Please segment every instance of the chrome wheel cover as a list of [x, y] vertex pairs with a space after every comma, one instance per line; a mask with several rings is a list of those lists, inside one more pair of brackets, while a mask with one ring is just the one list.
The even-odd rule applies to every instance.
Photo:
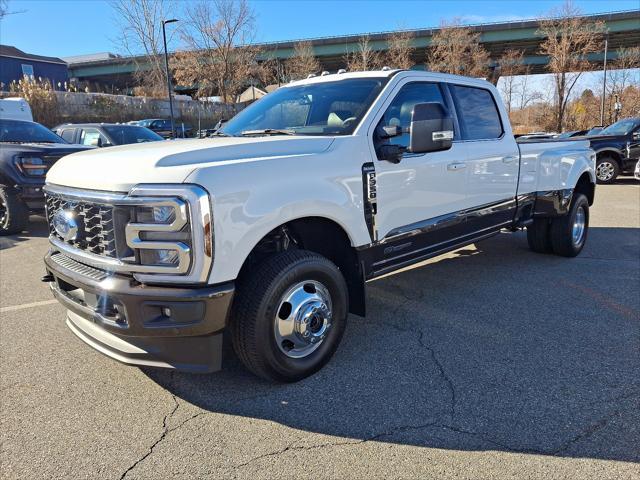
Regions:
[[614, 176], [615, 168], [612, 163], [607, 161], [603, 161], [597, 165], [596, 170], [596, 175], [599, 180], [606, 181], [610, 180]]
[[577, 209], [572, 228], [572, 240], [575, 245], [579, 245], [583, 240], [586, 229], [586, 214], [584, 208], [581, 206]]
[[326, 287], [320, 282], [313, 280], [309, 280], [296, 284], [287, 290], [279, 302], [274, 321], [274, 329], [275, 339], [279, 349], [290, 358], [304, 358], [316, 350], [322, 343], [331, 327], [332, 315], [332, 308], [331, 297]]

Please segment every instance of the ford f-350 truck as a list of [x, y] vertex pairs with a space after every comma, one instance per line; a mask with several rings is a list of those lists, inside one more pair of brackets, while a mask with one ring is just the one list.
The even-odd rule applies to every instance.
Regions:
[[46, 197], [51, 236], [45, 278], [57, 299], [67, 308], [67, 325], [79, 338], [102, 353], [128, 364], [207, 372], [221, 368], [224, 335], [229, 338], [238, 357], [255, 374], [274, 381], [296, 381], [316, 372], [331, 358], [345, 331], [348, 313], [365, 315], [365, 283], [381, 276], [504, 231], [526, 228], [529, 245], [534, 251], [572, 257], [578, 255], [586, 242], [595, 188], [595, 156], [587, 141], [515, 142], [506, 111], [495, 88], [487, 81], [419, 71], [385, 70], [324, 75], [285, 85], [239, 113], [211, 138], [116, 147], [71, 155], [56, 163], [47, 175]]

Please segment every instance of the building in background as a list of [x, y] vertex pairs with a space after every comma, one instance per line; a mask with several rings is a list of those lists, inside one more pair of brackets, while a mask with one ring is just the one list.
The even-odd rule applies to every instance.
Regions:
[[67, 63], [60, 58], [43, 56], [26, 53], [13, 46], [4, 45], [0, 45], [0, 82], [1, 90], [7, 91], [12, 82], [16, 82], [26, 76], [31, 78], [48, 80], [53, 84], [55, 89], [62, 89], [65, 83], [69, 79]]

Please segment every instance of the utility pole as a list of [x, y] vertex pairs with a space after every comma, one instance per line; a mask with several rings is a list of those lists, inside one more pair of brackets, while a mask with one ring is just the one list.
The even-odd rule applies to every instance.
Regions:
[[169, 23], [173, 23], [178, 21], [178, 19], [170, 19], [168, 20], [162, 20], [162, 28], [164, 47], [165, 66], [167, 82], [168, 93], [169, 99], [170, 115], [171, 127], [171, 138], [175, 138], [174, 111], [173, 113], [172, 93], [171, 82], [169, 68], [168, 56], [166, 34], [166, 30], [165, 25]]
[[606, 88], [607, 66], [608, 44], [608, 32], [605, 37], [604, 59], [603, 78], [603, 82], [601, 102], [600, 125], [604, 127], [604, 116], [605, 104]]

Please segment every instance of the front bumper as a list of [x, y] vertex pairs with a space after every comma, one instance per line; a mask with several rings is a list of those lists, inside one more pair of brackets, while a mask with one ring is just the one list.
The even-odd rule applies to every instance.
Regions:
[[233, 298], [234, 288], [233, 283], [197, 288], [154, 286], [140, 284], [127, 276], [113, 274], [84, 265], [59, 252], [49, 252], [45, 258], [48, 282], [56, 299], [68, 309], [67, 325], [78, 337], [97, 350], [112, 358], [127, 364], [143, 366], [155, 366], [195, 372], [208, 372], [220, 370], [222, 361], [222, 337]]

